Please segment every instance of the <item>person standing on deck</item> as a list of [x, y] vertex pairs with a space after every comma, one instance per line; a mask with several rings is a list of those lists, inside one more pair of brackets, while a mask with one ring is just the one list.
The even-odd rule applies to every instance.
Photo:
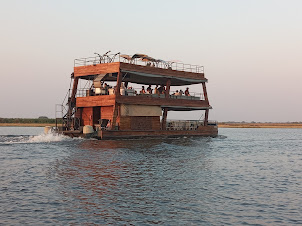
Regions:
[[152, 94], [152, 89], [150, 84], [147, 89], [147, 93]]
[[157, 84], [154, 90], [154, 94], [159, 94], [158, 87], [158, 86]]
[[140, 94], [145, 94], [146, 92], [144, 86], [142, 86], [142, 91], [141, 89]]
[[106, 82], [104, 85], [105, 95], [108, 95], [109, 93], [108, 88], [109, 88]]
[[185, 96], [190, 96], [189, 90], [188, 86], [185, 91]]
[[164, 90], [164, 86], [162, 85], [158, 88], [159, 94], [162, 94]]

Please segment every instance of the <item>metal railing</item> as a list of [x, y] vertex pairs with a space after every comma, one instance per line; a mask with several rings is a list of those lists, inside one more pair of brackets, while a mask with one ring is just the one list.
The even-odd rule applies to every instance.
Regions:
[[[105, 89], [97, 90], [94, 88], [90, 89], [77, 89], [76, 97], [98, 96], [105, 95], [110, 95], [114, 94], [114, 88], [109, 89], [106, 93]], [[124, 96], [143, 96], [153, 98], [165, 98], [165, 94], [164, 93], [160, 94], [151, 93], [151, 94], [147, 92], [142, 94], [141, 89], [136, 88], [133, 88], [129, 89], [121, 90], [121, 95]], [[173, 99], [192, 100], [205, 100], [204, 96], [202, 93], [190, 92], [190, 95], [187, 96], [183, 94], [181, 95], [175, 95], [178, 94], [173, 91], [170, 91], [169, 96], [169, 98]]]
[[204, 126], [204, 121], [198, 120], [174, 120], [172, 121], [168, 121], [166, 124], [166, 130], [197, 130], [200, 126]]
[[[107, 63], [120, 62], [138, 65], [145, 66], [174, 70], [179, 71], [191, 72], [196, 73], [204, 73], [204, 67], [199, 65], [185, 64], [181, 62], [169, 61], [160, 60], [158, 59], [146, 60], [146, 58], [132, 58], [131, 56], [124, 54], [119, 53], [115, 54], [105, 54], [101, 56], [101, 55], [97, 54], [96, 56], [92, 57], [83, 58], [75, 59], [74, 61], [74, 65], [75, 67], [82, 66], [94, 65], [98, 64]], [[129, 58], [125, 58], [125, 56], [129, 56]]]
[[[205, 125], [204, 121], [202, 120], [174, 120], [172, 121], [168, 121], [166, 124], [166, 130], [196, 130], [200, 127]], [[215, 126], [219, 125], [218, 124], [218, 122], [216, 121], [208, 121], [208, 125]]]
[[208, 125], [218, 126], [218, 121], [210, 120], [208, 121]]

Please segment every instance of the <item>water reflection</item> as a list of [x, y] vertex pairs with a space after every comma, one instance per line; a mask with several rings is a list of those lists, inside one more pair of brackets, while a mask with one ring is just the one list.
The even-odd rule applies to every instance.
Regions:
[[[101, 221], [108, 218], [112, 220], [118, 218], [118, 222], [127, 223], [130, 218], [132, 223], [134, 219], [147, 218], [147, 222], [163, 223], [159, 218], [165, 218], [175, 217], [178, 211], [175, 210], [175, 205], [180, 209], [185, 208], [175, 204], [178, 200], [182, 202], [189, 203], [196, 197], [194, 189], [204, 185], [194, 183], [199, 180], [198, 175], [204, 169], [208, 170], [211, 166], [212, 162], [208, 160], [207, 155], [210, 139], [192, 139], [184, 138], [182, 139], [173, 139], [127, 140], [104, 141], [92, 140], [85, 140], [78, 145], [78, 151], [73, 152], [69, 157], [57, 163], [55, 169], [57, 177], [60, 183], [61, 192], [66, 200], [70, 201], [74, 204], [68, 211], [71, 213], [86, 210], [82, 213], [88, 216], [99, 216]], [[188, 198], [182, 195], [183, 190], [188, 192]], [[111, 223], [105, 220], [103, 223]], [[195, 151], [198, 146], [199, 151]]]

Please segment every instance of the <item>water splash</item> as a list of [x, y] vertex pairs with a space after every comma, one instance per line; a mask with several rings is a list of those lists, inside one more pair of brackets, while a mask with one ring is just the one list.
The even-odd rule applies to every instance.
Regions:
[[5, 145], [17, 144], [36, 143], [49, 143], [56, 142], [69, 141], [73, 139], [67, 136], [64, 136], [64, 135], [51, 132], [47, 133], [48, 134], [43, 133], [39, 135], [34, 136], [26, 135], [1, 135], [0, 138], [0, 146]]
[[35, 136], [31, 136], [28, 141], [28, 143], [43, 143], [58, 142], [68, 140], [69, 140], [73, 139], [67, 136], [63, 136], [65, 135], [50, 132], [46, 134], [45, 133]]

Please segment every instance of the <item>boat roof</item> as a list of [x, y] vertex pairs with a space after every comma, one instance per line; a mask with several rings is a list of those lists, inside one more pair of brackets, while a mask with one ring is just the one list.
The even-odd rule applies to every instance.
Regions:
[[[159, 60], [154, 61], [154, 59], [144, 54], [137, 54], [133, 55], [134, 59], [128, 55], [122, 54], [112, 60], [102, 61], [96, 57], [92, 58], [75, 59], [74, 76], [82, 79], [93, 80], [95, 79], [105, 81], [116, 81], [117, 79], [118, 72], [122, 72], [123, 76], [122, 81], [140, 84], [149, 84], [153, 85], [166, 84], [167, 79], [171, 79], [171, 86], [198, 84], [203, 82], [207, 82], [207, 80], [204, 76], [203, 67], [196, 65], [185, 64], [177, 62], [170, 62]], [[128, 60], [124, 57], [127, 56]]]

